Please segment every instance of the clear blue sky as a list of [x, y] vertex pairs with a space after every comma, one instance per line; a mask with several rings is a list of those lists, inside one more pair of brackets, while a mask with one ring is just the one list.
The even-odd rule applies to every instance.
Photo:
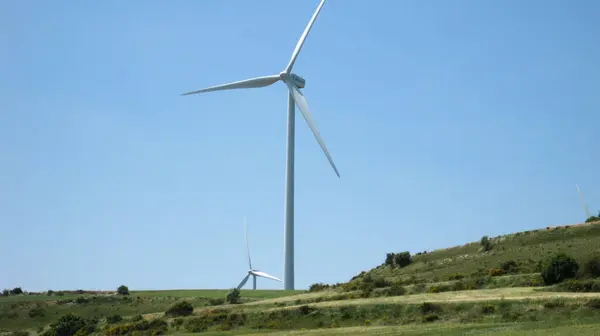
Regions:
[[[285, 162], [286, 88], [280, 83], [264, 89], [231, 91], [184, 97], [180, 93], [222, 83], [281, 72], [318, 1], [141, 1], [56, 1], [7, 1], [0, 3], [0, 256], [0, 287], [22, 286], [29, 290], [58, 289], [113, 289], [124, 283], [132, 289], [229, 288], [237, 284], [247, 271], [242, 218], [247, 214], [251, 250], [256, 268], [283, 277], [283, 207]], [[599, 168], [600, 82], [600, 1], [397, 1], [331, 0], [326, 3], [296, 63], [295, 72], [307, 79], [306, 95], [315, 120], [340, 170], [341, 180], [336, 177], [300, 115], [297, 120], [296, 183], [296, 286], [302, 289], [315, 282], [341, 282], [384, 261], [385, 252], [431, 250], [516, 231], [584, 221], [585, 217], [574, 186], [579, 183], [593, 212], [600, 208]], [[283, 288], [279, 283], [259, 279], [259, 288]]]

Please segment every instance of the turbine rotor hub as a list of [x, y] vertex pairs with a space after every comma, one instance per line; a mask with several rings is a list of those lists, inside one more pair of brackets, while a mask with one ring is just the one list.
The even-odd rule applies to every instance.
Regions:
[[301, 89], [305, 87], [305, 83], [306, 83], [305, 79], [293, 73], [288, 74], [285, 72], [281, 72], [279, 75], [280, 79], [285, 82], [290, 82], [292, 83], [297, 87]]

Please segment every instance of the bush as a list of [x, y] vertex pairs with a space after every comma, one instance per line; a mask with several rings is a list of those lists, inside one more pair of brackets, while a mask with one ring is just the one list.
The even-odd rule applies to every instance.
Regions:
[[512, 260], [508, 260], [508, 261], [503, 262], [500, 267], [505, 273], [517, 273], [518, 269], [518, 265], [516, 261]]
[[386, 294], [389, 296], [398, 296], [406, 294], [406, 290], [404, 287], [397, 283], [392, 283], [392, 284], [389, 289], [388, 289]]
[[485, 315], [486, 314], [492, 314], [496, 311], [496, 307], [492, 304], [484, 304], [481, 308], [481, 313]]
[[8, 296], [10, 295], [10, 291], [8, 289], [4, 289], [2, 292], [1, 296]]
[[189, 302], [185, 301], [181, 301], [176, 303], [166, 310], [165, 315], [174, 317], [183, 316], [188, 316], [192, 314], [193, 312], [193, 307]]
[[394, 265], [401, 268], [410, 265], [412, 262], [411, 256], [409, 252], [405, 250], [405, 252], [398, 253], [394, 255], [393, 259]]
[[459, 273], [452, 273], [454, 274], [449, 274], [447, 277], [447, 279], [451, 281], [456, 280], [460, 280], [466, 277], [463, 274]]
[[184, 321], [184, 319], [182, 318], [175, 318], [172, 323], [172, 327], [176, 329], [177, 330], [179, 330], [182, 325], [183, 325]]
[[571, 292], [600, 292], [600, 280], [580, 280], [570, 279], [558, 285], [558, 289]]
[[322, 291], [331, 287], [327, 284], [321, 283], [316, 283], [309, 286], [309, 292], [317, 292]]
[[501, 276], [505, 274], [504, 270], [500, 268], [493, 268], [488, 271], [488, 274], [493, 277], [497, 276]]
[[598, 216], [591, 216], [588, 218], [587, 218], [585, 222], [588, 223], [599, 221], [600, 221], [600, 212], [599, 210]]
[[51, 324], [49, 329], [47, 333], [54, 336], [73, 336], [80, 330], [86, 328], [93, 323], [91, 321], [87, 321], [84, 317], [77, 316], [70, 313], [60, 317], [56, 322]]
[[21, 287], [16, 287], [11, 290], [10, 291], [10, 295], [18, 295], [23, 294], [23, 291]]
[[484, 252], [490, 251], [492, 248], [492, 244], [488, 236], [483, 236], [480, 241], [480, 243], [481, 247]]
[[130, 295], [128, 287], [124, 285], [122, 285], [117, 288], [117, 294], [122, 295]]
[[441, 311], [441, 306], [433, 303], [427, 302], [423, 302], [420, 306], [419, 304], [419, 308], [422, 314], [425, 314], [437, 312]]
[[134, 322], [142, 321], [143, 320], [143, 316], [141, 315], [136, 315], [134, 316], [130, 319]]
[[113, 324], [121, 322], [123, 320], [122, 316], [118, 314], [113, 314], [115, 315], [111, 315], [107, 317], [106, 318], [106, 322], [109, 324]]
[[592, 277], [595, 278], [600, 277], [600, 257], [598, 256], [594, 256], [584, 263], [582, 272], [584, 276]]
[[428, 314], [423, 317], [423, 322], [433, 322], [439, 320], [439, 316], [436, 314]]
[[43, 308], [39, 307], [33, 307], [28, 313], [29, 317], [33, 318], [40, 317], [44, 317], [45, 315], [45, 311]]
[[560, 253], [547, 260], [542, 270], [541, 275], [546, 285], [551, 285], [559, 283], [567, 279], [574, 278], [577, 274], [579, 270], [579, 265], [574, 259], [564, 253]]
[[388, 253], [387, 252], [386, 257], [384, 264], [388, 266], [393, 266], [394, 264], [394, 259], [395, 253]]
[[209, 298], [209, 305], [212, 306], [216, 306], [225, 304], [225, 299], [221, 298]]
[[236, 288], [234, 288], [227, 294], [226, 299], [227, 303], [232, 304], [236, 304], [240, 303], [241, 296], [240, 294], [240, 290]]

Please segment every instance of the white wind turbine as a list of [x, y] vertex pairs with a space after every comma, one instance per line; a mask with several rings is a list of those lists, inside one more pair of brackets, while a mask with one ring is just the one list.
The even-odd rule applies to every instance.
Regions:
[[300, 89], [305, 88], [305, 80], [292, 72], [293, 65], [325, 1], [321, 1], [301, 36], [285, 69], [277, 75], [264, 76], [211, 87], [182, 94], [187, 95], [214, 91], [265, 87], [281, 81], [287, 86], [289, 92], [288, 99], [287, 132], [286, 167], [285, 207], [284, 248], [284, 290], [294, 290], [294, 152], [295, 130], [295, 105], [297, 105], [325, 155], [339, 179], [339, 173], [318, 131], [309, 111], [307, 102]]
[[251, 275], [253, 278], [253, 290], [256, 290], [256, 283], [257, 277], [262, 277], [267, 278], [281, 282], [281, 280], [264, 272], [252, 268], [250, 252], [248, 243], [247, 228], [246, 221], [246, 217], [244, 217], [244, 227], [246, 244], [248, 260], [249, 264], [249, 269], [246, 276], [245, 276], [237, 287], [237, 289], [241, 289], [245, 285]]

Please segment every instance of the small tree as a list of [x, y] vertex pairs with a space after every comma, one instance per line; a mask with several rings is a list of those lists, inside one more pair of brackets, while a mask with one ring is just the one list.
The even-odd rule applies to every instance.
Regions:
[[233, 288], [227, 295], [226, 297], [226, 301], [230, 304], [235, 304], [239, 303], [241, 298], [240, 291], [239, 289], [235, 288]]
[[481, 247], [484, 252], [490, 251], [492, 248], [492, 244], [488, 236], [483, 236], [480, 241], [480, 243]]
[[392, 266], [393, 266], [394, 262], [394, 258], [395, 254], [393, 253], [388, 253], [386, 254], [385, 265]]
[[567, 255], [563, 253], [560, 253], [548, 259], [544, 265], [542, 270], [541, 275], [545, 284], [550, 285], [556, 284], [561, 282], [567, 279], [574, 278], [577, 274], [579, 270], [579, 266], [576, 260]]
[[118, 287], [117, 292], [120, 295], [130, 295], [128, 287], [124, 285], [122, 285]]
[[8, 296], [10, 295], [10, 291], [8, 289], [4, 289], [1, 294], [1, 296]]
[[410, 253], [407, 251], [399, 253], [398, 253], [394, 255], [394, 263], [396, 266], [401, 268], [409, 265], [412, 261]]
[[21, 287], [17, 287], [13, 288], [10, 292], [10, 295], [18, 295], [23, 294], [23, 291]]

